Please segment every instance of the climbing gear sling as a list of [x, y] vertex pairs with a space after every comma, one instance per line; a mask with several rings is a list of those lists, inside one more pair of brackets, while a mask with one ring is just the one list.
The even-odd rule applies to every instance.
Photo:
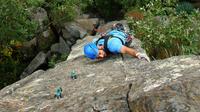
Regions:
[[[107, 54], [112, 54], [109, 50], [107, 46], [108, 40], [112, 38], [117, 38], [121, 41], [122, 45], [129, 46], [132, 40], [131, 38], [128, 42], [126, 40], [125, 44], [122, 39], [118, 37], [110, 35], [105, 35], [107, 36], [103, 36], [98, 39], [95, 43], [97, 45], [100, 40], [103, 39], [104, 39], [104, 50], [106, 53]], [[128, 36], [127, 38], [129, 38]]]

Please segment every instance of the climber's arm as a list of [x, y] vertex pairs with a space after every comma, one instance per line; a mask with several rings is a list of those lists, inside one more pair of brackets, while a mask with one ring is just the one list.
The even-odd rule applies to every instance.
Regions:
[[128, 47], [123, 45], [121, 49], [121, 53], [130, 55], [131, 56], [136, 57], [137, 58], [136, 54], [138, 53], [135, 49], [131, 48]]
[[145, 54], [144, 53], [140, 53], [134, 49], [132, 48], [127, 47], [123, 45], [120, 52], [124, 54], [127, 54], [131, 56], [135, 57], [139, 59], [144, 59], [149, 62], [150, 62], [150, 61], [149, 57]]

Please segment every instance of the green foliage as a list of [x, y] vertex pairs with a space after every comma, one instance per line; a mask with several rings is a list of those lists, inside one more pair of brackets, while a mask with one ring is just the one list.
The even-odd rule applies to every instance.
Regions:
[[69, 1], [65, 0], [67, 1], [58, 2], [54, 0], [51, 2], [49, 2], [50, 10], [51, 8], [49, 15], [53, 21], [53, 23], [57, 24], [61, 24], [64, 21], [70, 21], [74, 19], [76, 15], [76, 7], [75, 3], [71, 2], [73, 1]]
[[[35, 35], [38, 29], [38, 23], [35, 22], [30, 19], [31, 15], [30, 16], [31, 12], [35, 10], [35, 8], [40, 7], [46, 7], [46, 10], [48, 14], [48, 16], [51, 20], [49, 21], [54, 23], [54, 25], [62, 24], [63, 22], [72, 20], [75, 18], [79, 4], [79, 0], [0, 0], [0, 34], [0, 77], [1, 75], [0, 83], [0, 87], [10, 84], [19, 79], [19, 76], [27, 64], [25, 61], [28, 61], [22, 56], [24, 56], [21, 52], [20, 54], [20, 49], [22, 46], [22, 42], [25, 41], [32, 39]], [[45, 24], [49, 26], [49, 23]]]
[[100, 15], [101, 16], [109, 20], [115, 19], [119, 19], [119, 18], [124, 16], [124, 14], [128, 11], [142, 8], [142, 6], [145, 11], [155, 12], [153, 13], [158, 15], [162, 14], [163, 15], [167, 15], [168, 12], [165, 11], [170, 11], [169, 9], [176, 6], [176, 2], [177, 4], [178, 0], [81, 0], [86, 4], [88, 4], [84, 6], [87, 7], [88, 10], [92, 10], [91, 9], [95, 11], [95, 13], [99, 13]]
[[[29, 63], [21, 63], [21, 62], [23, 58], [24, 57], [19, 57], [16, 59], [15, 59], [10, 56], [4, 56], [3, 58], [1, 54], [0, 61], [0, 79], [1, 77], [0, 82], [0, 89], [4, 87], [5, 86], [6, 86], [15, 82], [20, 79], [19, 78], [19, 77], [21, 73], [22, 73], [24, 69], [27, 65]], [[12, 53], [15, 55], [17, 55], [17, 53], [15, 52]]]
[[42, 5], [45, 1], [46, 0], [15, 0], [18, 1], [18, 4], [22, 4], [23, 6], [27, 8], [34, 7], [38, 7]]
[[19, 1], [15, 0], [1, 0], [0, 3], [0, 33], [0, 78], [1, 76], [0, 83], [0, 88], [1, 88], [6, 85], [10, 84], [18, 80], [19, 75], [20, 75], [24, 68], [26, 64], [26, 62], [22, 63], [23, 55], [19, 53], [18, 49], [22, 46], [21, 42], [30, 39], [31, 36], [32, 38], [37, 28], [37, 24], [29, 19], [29, 15], [27, 10], [25, 9], [24, 8], [23, 4], [20, 4]]
[[26, 10], [22, 9], [24, 8], [14, 0], [1, 0], [0, 3], [0, 23], [1, 27], [0, 28], [0, 43], [7, 43], [12, 39], [25, 40], [29, 37], [31, 37], [34, 33], [38, 25], [28, 19], [29, 16]]
[[33, 6], [37, 7], [42, 5], [42, 2], [43, 4], [45, 0], [26, 0], [27, 6]]
[[30, 9], [31, 7], [34, 11], [34, 8], [41, 7], [45, 8], [46, 12], [47, 10], [48, 16], [49, 16], [51, 20], [50, 21], [54, 23], [52, 24], [60, 24], [64, 22], [73, 20], [76, 17], [77, 13], [77, 9], [82, 5], [78, 3], [82, 0], [17, 0], [21, 3], [19, 4], [23, 4], [23, 6], [28, 8]]
[[[3, 61], [3, 63], [1, 60], [0, 65], [0, 69], [1, 73], [0, 74], [1, 78], [0, 83], [0, 88], [2, 88], [2, 87], [7, 85], [11, 82], [16, 81], [16, 76], [12, 76], [15, 75], [17, 74], [11, 72], [17, 72], [16, 71], [16, 69], [15, 69], [12, 71], [10, 71], [14, 68], [12, 67], [16, 68], [12, 65], [15, 65], [15, 62], [11, 60], [13, 59], [9, 58], [8, 57], [7, 61]], [[7, 72], [8, 71], [10, 72]]]
[[48, 62], [48, 66], [49, 68], [53, 68], [55, 66], [56, 62], [57, 55], [55, 54], [53, 55], [52, 55]]
[[60, 57], [61, 62], [62, 61], [65, 61], [67, 59], [68, 55], [69, 54], [62, 54]]
[[121, 0], [120, 2], [122, 5], [124, 10], [125, 8], [125, 10], [132, 9], [134, 7], [135, 8], [139, 8], [143, 6], [144, 6], [152, 0]]
[[13, 50], [11, 47], [6, 46], [4, 47], [3, 47], [0, 53], [4, 56], [7, 57], [11, 57]]
[[149, 0], [81, 0], [84, 2], [82, 3], [85, 9], [91, 11], [91, 10], [95, 12], [94, 13], [98, 14], [108, 20], [113, 20], [118, 19], [123, 17], [126, 11], [132, 8], [144, 6], [145, 4], [149, 2]]
[[48, 67], [53, 68], [54, 67], [56, 63], [58, 63], [62, 61], [65, 61], [67, 59], [68, 55], [66, 54], [60, 54], [62, 55], [57, 54], [53, 54], [49, 60], [48, 63]]
[[[199, 11], [193, 12], [192, 14], [182, 13], [178, 15], [171, 14], [168, 16], [162, 16], [164, 15], [156, 16], [151, 12], [147, 11], [143, 20], [135, 21], [134, 21], [130, 19], [129, 22], [131, 28], [135, 30], [136, 36], [142, 40], [144, 48], [145, 48], [151, 57], [156, 58], [164, 58], [176, 55], [191, 54], [195, 54], [199, 53], [200, 43], [200, 16]], [[171, 11], [174, 12], [176, 11]]]
[[192, 6], [193, 5], [188, 2], [183, 2], [179, 3], [176, 7], [176, 10], [178, 14], [183, 13], [181, 12], [185, 12], [189, 14], [190, 14], [194, 11], [194, 7]]
[[140, 9], [143, 9], [143, 11], [147, 11], [149, 14], [153, 14], [154, 16], [157, 15], [167, 15], [171, 13], [174, 13], [173, 7], [175, 7], [178, 1], [179, 0], [164, 0], [166, 1], [162, 0], [164, 1], [160, 0], [151, 0], [150, 2], [145, 5]]
[[79, 5], [81, 9], [83, 12], [86, 12], [93, 9], [91, 8], [94, 8], [93, 5], [93, 0], [80, 0], [80, 1]]

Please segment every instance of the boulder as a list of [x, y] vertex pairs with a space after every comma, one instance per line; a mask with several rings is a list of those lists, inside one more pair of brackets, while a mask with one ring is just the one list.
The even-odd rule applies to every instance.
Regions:
[[48, 21], [48, 18], [46, 10], [40, 7], [36, 7], [38, 8], [32, 10], [31, 12], [32, 14], [31, 15], [31, 19], [39, 23], [40, 29], [41, 31], [44, 27], [45, 23], [45, 21]]
[[92, 29], [94, 28], [94, 25], [98, 24], [99, 20], [100, 22], [99, 18], [92, 18], [88, 19], [79, 19], [75, 20], [81, 27], [85, 29], [89, 32], [93, 30]]
[[34, 58], [35, 55], [37, 55], [37, 46], [36, 48], [37, 45], [36, 38], [33, 38], [32, 40], [25, 42], [23, 42], [23, 46], [22, 46], [21, 50], [24, 56], [24, 58], [25, 58], [29, 59]]
[[122, 20], [120, 21], [112, 21], [105, 24], [103, 24], [99, 27], [98, 31], [99, 29], [99, 33], [105, 32], [109, 30], [113, 25], [114, 24], [118, 23], [122, 23], [124, 25], [125, 29], [125, 31], [129, 31], [130, 29], [129, 28], [126, 20]]
[[87, 33], [87, 31], [79, 26], [77, 23], [73, 22], [67, 22], [69, 23], [64, 23], [64, 29], [62, 29], [63, 36], [65, 40], [70, 39], [68, 38], [72, 38], [79, 39], [85, 37]]
[[21, 79], [24, 78], [32, 73], [37, 70], [37, 69], [45, 64], [46, 64], [46, 54], [45, 53], [41, 51], [41, 53], [40, 51], [37, 55], [31, 62], [28, 66], [26, 69], [25, 67], [25, 69], [21, 75], [20, 77]]
[[51, 47], [51, 53], [55, 53], [64, 54], [69, 54], [70, 50], [70, 46], [68, 46], [62, 37], [59, 37], [59, 43], [53, 44]]
[[55, 43], [57, 39], [55, 37], [53, 33], [50, 29], [47, 29], [47, 30], [41, 33], [41, 35], [40, 35], [36, 38], [37, 40], [37, 47], [38, 51], [43, 51], [41, 50], [46, 51], [49, 49], [50, 49], [51, 45]]
[[24, 58], [31, 59], [38, 54], [38, 52], [43, 50], [46, 51], [50, 48], [52, 44], [54, 44], [56, 39], [55, 38], [52, 32], [50, 31], [52, 30], [47, 30], [43, 32], [42, 31], [41, 35], [39, 35], [31, 40], [23, 43], [23, 45], [21, 49], [22, 53], [23, 51]]
[[170, 21], [168, 17], [166, 16], [155, 16], [154, 19], [154, 23], [160, 25], [168, 26], [170, 23]]
[[89, 19], [90, 17], [90, 15], [88, 14], [81, 14], [81, 16], [80, 14], [78, 18], [81, 19]]
[[76, 42], [78, 40], [74, 38], [69, 38], [67, 41], [71, 42], [73, 46]]
[[67, 40], [66, 43], [68, 46], [71, 46], [75, 43], [70, 42], [72, 41]]

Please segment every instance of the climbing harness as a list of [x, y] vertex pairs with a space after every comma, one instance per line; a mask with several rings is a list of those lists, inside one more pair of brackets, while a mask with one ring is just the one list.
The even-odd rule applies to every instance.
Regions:
[[126, 37], [126, 42], [124, 43], [122, 39], [118, 37], [110, 35], [106, 35], [101, 37], [95, 42], [96, 46], [101, 39], [105, 39], [104, 42], [104, 50], [106, 53], [107, 54], [112, 54], [109, 50], [107, 46], [108, 40], [112, 38], [117, 38], [121, 41], [122, 45], [129, 46], [132, 41], [132, 39], [131, 35], [128, 35], [127, 39]]

